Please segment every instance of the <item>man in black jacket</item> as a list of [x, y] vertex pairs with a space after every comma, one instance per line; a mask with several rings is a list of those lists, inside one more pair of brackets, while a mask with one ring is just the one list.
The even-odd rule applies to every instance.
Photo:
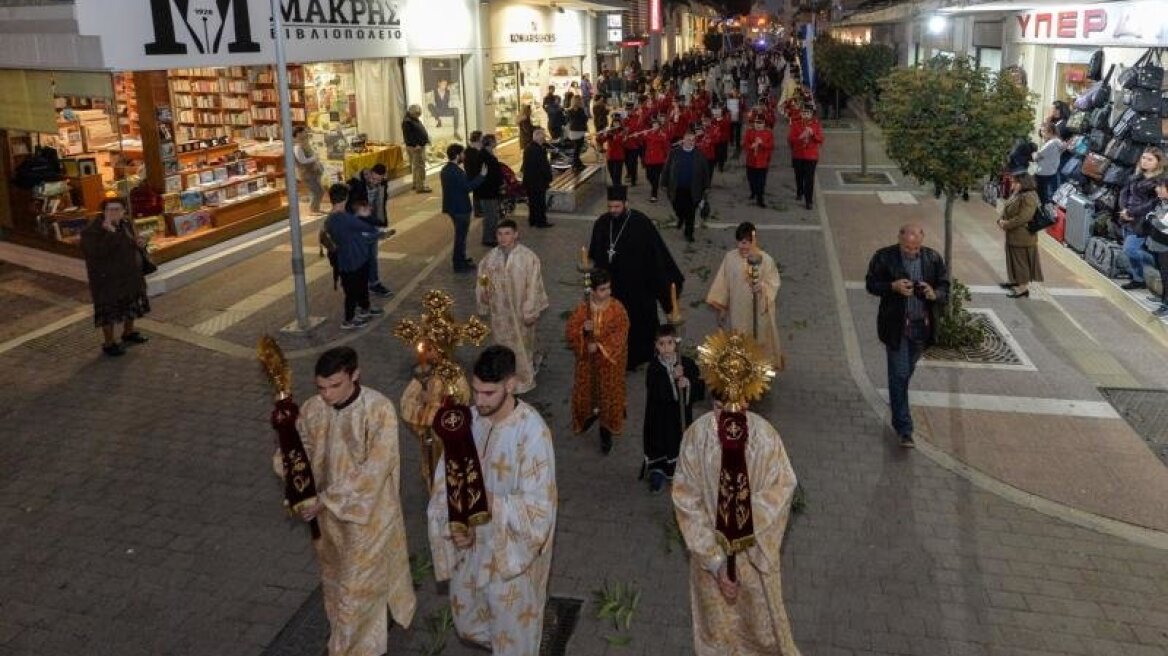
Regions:
[[[463, 155], [463, 167], [468, 177], [472, 179], [480, 173], [482, 166], [482, 145], [483, 133], [479, 130], [474, 130], [469, 134], [468, 139]], [[482, 212], [480, 202], [480, 195], [477, 189], [472, 194], [475, 217], [482, 217]]]
[[547, 132], [541, 128], [536, 128], [533, 133], [533, 141], [524, 149], [522, 167], [523, 183], [527, 192], [529, 216], [529, 225], [538, 228], [546, 228], [554, 225], [548, 222], [546, 214], [547, 205], [546, 194], [553, 176], [545, 145], [547, 138]]
[[501, 164], [495, 154], [495, 150], [497, 146], [497, 137], [489, 134], [482, 137], [480, 158], [485, 180], [476, 190], [477, 197], [481, 205], [483, 218], [482, 229], [482, 246], [493, 247], [497, 246], [496, 236], [497, 222], [501, 219], [500, 212], [500, 201], [503, 182]]
[[917, 362], [926, 348], [934, 342], [941, 307], [948, 301], [950, 281], [946, 263], [938, 252], [922, 245], [925, 231], [919, 224], [908, 224], [900, 227], [898, 244], [879, 249], [871, 259], [866, 277], [866, 291], [881, 298], [878, 314], [878, 337], [886, 347], [888, 391], [893, 427], [903, 448], [914, 448], [912, 417], [908, 401], [908, 387]]
[[[372, 212], [366, 221], [376, 228], [388, 228], [388, 196], [387, 169], [385, 165], [379, 163], [368, 169], [363, 169], [347, 183], [349, 194], [345, 210], [351, 214], [356, 214], [353, 203], [358, 200], [367, 202]], [[380, 281], [378, 261], [378, 240], [369, 241], [368, 285], [370, 293], [383, 297], [393, 296], [393, 292]], [[385, 230], [384, 237], [392, 236], [396, 230]]]
[[420, 119], [422, 111], [418, 104], [408, 106], [406, 118], [402, 121], [402, 133], [408, 155], [413, 177], [413, 188], [416, 193], [427, 193], [433, 190], [425, 184], [426, 173], [425, 158], [425, 152], [430, 142], [427, 130]]

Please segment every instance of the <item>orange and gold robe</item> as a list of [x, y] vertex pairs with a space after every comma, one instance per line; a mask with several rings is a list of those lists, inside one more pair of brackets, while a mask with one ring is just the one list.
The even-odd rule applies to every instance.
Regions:
[[[600, 425], [615, 435], [622, 432], [626, 413], [626, 389], [625, 372], [628, 354], [629, 319], [623, 304], [611, 297], [603, 308], [597, 308], [587, 302], [581, 302], [566, 324], [566, 339], [576, 357], [576, 362], [571, 403], [573, 432], [579, 433], [585, 431], [585, 425], [598, 407]], [[594, 326], [594, 337], [598, 345], [597, 353], [589, 353], [587, 347], [590, 340], [584, 336], [583, 325], [591, 313]], [[598, 377], [598, 384], [594, 384], [592, 379], [594, 368]], [[599, 394], [599, 399], [593, 399], [594, 392]]]

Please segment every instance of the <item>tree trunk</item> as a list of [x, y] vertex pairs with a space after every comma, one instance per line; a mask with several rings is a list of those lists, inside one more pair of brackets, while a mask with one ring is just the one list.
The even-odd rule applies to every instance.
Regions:
[[952, 277], [954, 270], [952, 256], [952, 246], [953, 234], [952, 217], [953, 207], [957, 196], [951, 191], [947, 190], [945, 194], [944, 219], [944, 259]]
[[867, 170], [866, 147], [866, 133], [865, 129], [866, 109], [866, 97], [862, 97], [856, 103], [860, 108], [857, 113], [860, 129], [860, 148], [861, 170], [861, 175], [865, 177], [868, 172]]

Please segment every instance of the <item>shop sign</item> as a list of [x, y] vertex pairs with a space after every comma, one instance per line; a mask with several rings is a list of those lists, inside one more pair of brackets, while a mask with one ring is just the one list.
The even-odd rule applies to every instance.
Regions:
[[[77, 0], [78, 33], [100, 37], [105, 68], [132, 70], [234, 65], [270, 64], [273, 60], [275, 35], [269, 0], [123, 0], [124, 10], [110, 11], [106, 0]], [[431, 12], [457, 24], [471, 19], [468, 0], [427, 0], [422, 13], [409, 11], [404, 2], [393, 0], [279, 0], [289, 61], [298, 62], [381, 57], [399, 57], [418, 49], [460, 49], [470, 44], [456, 41], [470, 39], [468, 30], [444, 30], [436, 40], [425, 23]], [[554, 34], [537, 36], [554, 40]]]
[[1139, 1], [1089, 5], [1056, 6], [1046, 7], [1016, 14], [1014, 24], [1015, 38], [1019, 43], [1106, 46], [1168, 46], [1168, 4], [1157, 1]]
[[620, 42], [620, 46], [628, 48], [637, 47], [643, 47], [647, 45], [647, 39], [632, 39], [630, 40], [625, 40]]
[[649, 32], [654, 33], [658, 33], [663, 31], [662, 5], [661, 0], [648, 0], [648, 7], [649, 19], [648, 23]]

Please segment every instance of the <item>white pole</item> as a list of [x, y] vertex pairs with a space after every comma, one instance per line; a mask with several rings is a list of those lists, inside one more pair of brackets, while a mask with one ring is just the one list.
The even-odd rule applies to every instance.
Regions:
[[270, 0], [275, 36], [276, 67], [282, 135], [284, 146], [285, 183], [288, 202], [292, 255], [291, 262], [293, 275], [296, 316], [296, 324], [299, 331], [307, 331], [309, 327], [308, 306], [299, 201], [295, 168], [296, 164], [292, 136], [292, 124], [285, 47], [285, 38], [280, 4], [278, 0]]

